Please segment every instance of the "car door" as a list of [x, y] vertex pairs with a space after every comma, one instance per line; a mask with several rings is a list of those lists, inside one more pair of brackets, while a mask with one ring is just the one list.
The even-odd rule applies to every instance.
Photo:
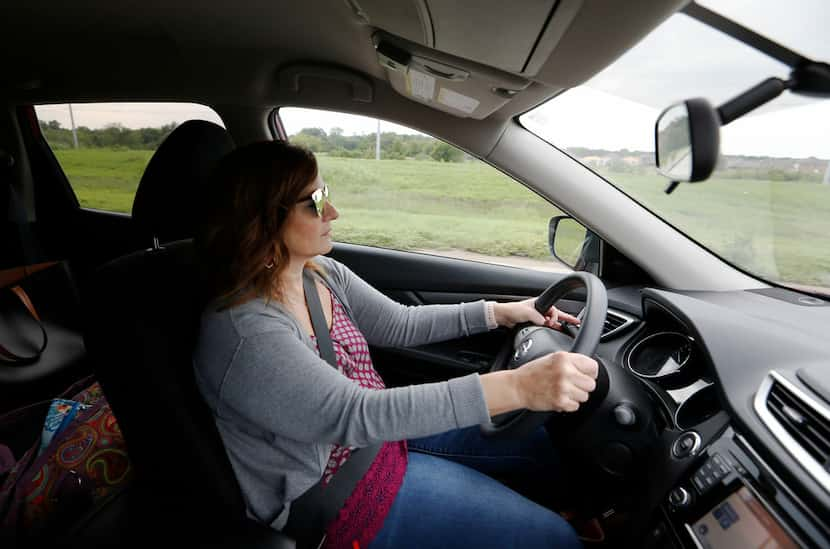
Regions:
[[[510, 301], [539, 295], [546, 287], [562, 278], [566, 273], [553, 273], [440, 256], [341, 243], [336, 245], [330, 255], [348, 266], [358, 275], [387, 296], [404, 305], [450, 304], [480, 300]], [[410, 348], [371, 348], [374, 364], [389, 386], [398, 386], [446, 379], [477, 372], [482, 373], [489, 371], [507, 342], [509, 330], [504, 327], [469, 337]], [[578, 303], [571, 302], [559, 305], [564, 309], [578, 309]]]

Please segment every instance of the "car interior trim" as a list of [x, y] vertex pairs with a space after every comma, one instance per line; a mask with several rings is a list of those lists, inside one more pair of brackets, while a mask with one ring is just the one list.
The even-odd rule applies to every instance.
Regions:
[[699, 542], [690, 525], [687, 522], [684, 526], [687, 532], [689, 537], [692, 541], [697, 549], [705, 549], [703, 545]]
[[734, 21], [708, 9], [693, 1], [686, 5], [681, 11], [696, 20], [720, 31], [745, 44], [791, 67], [795, 67], [807, 61], [804, 57], [778, 43], [774, 42]]
[[[707, 390], [714, 390], [714, 384], [710, 382], [700, 379], [687, 388], [676, 390], [666, 390], [673, 399], [683, 398], [679, 401], [674, 412], [674, 424], [679, 428], [687, 428], [689, 425], [680, 420], [682, 412], [695, 395]], [[679, 397], [678, 393], [683, 394], [683, 397]]]
[[667, 374], [646, 374], [638, 372], [631, 364], [631, 358], [635, 353], [638, 348], [652, 339], [660, 336], [669, 335], [677, 335], [689, 340], [693, 344], [695, 339], [687, 335], [676, 331], [660, 331], [646, 336], [638, 341], [628, 352], [625, 359], [626, 365], [630, 371], [639, 377], [650, 379], [658, 379], [664, 376], [680, 371], [688, 361], [691, 356], [687, 356], [682, 363], [678, 364], [678, 369]]
[[[763, 475], [767, 475], [773, 481], [775, 489], [781, 490], [788, 496], [801, 512], [806, 514], [814, 522], [820, 524], [817, 516], [812, 511], [781, 479], [768, 464], [758, 453], [750, 443], [739, 433], [735, 432], [733, 436], [738, 445], [749, 454], [755, 465], [761, 470]], [[795, 539], [801, 539], [793, 530], [789, 523], [766, 500], [749, 482], [744, 482], [757, 498], [764, 503], [765, 507], [785, 530]], [[799, 523], [799, 527], [806, 528], [809, 524]]]
[[782, 445], [804, 468], [825, 491], [830, 492], [830, 475], [786, 430], [767, 408], [767, 400], [774, 383], [778, 383], [830, 423], [830, 412], [823, 406], [779, 373], [771, 370], [768, 375], [763, 381], [756, 394], [754, 401], [754, 408], [760, 418]]
[[607, 312], [607, 317], [615, 317], [623, 321], [623, 323], [616, 327], [602, 334], [602, 340], [610, 339], [621, 333], [639, 320], [618, 310], [609, 308]]

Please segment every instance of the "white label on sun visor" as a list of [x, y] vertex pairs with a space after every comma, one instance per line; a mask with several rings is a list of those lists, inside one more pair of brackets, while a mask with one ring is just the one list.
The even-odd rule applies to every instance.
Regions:
[[410, 93], [417, 98], [428, 101], [432, 101], [434, 96], [436, 80], [434, 77], [418, 71], [410, 69], [407, 74], [408, 81], [409, 83]]
[[476, 99], [456, 92], [446, 88], [440, 88], [438, 96], [438, 102], [450, 107], [469, 114], [473, 112], [481, 102]]

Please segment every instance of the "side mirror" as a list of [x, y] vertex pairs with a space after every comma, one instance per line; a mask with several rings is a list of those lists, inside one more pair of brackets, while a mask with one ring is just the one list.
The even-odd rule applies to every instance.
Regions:
[[556, 216], [549, 219], [549, 248], [554, 257], [574, 270], [590, 272], [598, 276], [600, 271], [601, 245], [601, 239], [594, 233], [586, 228], [569, 216]]
[[655, 127], [655, 155], [658, 172], [674, 182], [696, 182], [706, 180], [716, 168], [719, 152], [719, 140], [720, 116], [707, 100], [700, 98], [686, 100], [669, 107], [658, 117]]

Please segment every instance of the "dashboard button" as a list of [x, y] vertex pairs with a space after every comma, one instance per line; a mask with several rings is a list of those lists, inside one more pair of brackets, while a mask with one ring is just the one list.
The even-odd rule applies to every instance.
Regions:
[[701, 439], [698, 433], [694, 431], [686, 431], [677, 437], [672, 446], [672, 454], [677, 458], [685, 458], [691, 456], [696, 455], [701, 446]]
[[691, 495], [685, 488], [681, 487], [677, 487], [671, 491], [669, 495], [669, 502], [673, 507], [678, 508], [687, 506], [691, 501]]

